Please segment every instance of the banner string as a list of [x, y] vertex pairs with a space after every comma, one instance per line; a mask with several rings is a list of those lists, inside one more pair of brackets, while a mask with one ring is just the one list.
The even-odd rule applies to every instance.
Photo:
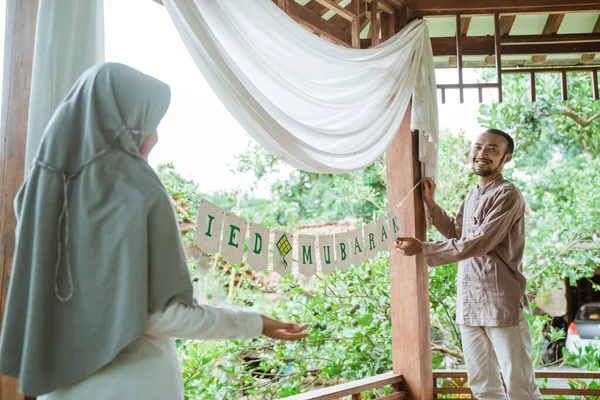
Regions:
[[397, 203], [393, 208], [397, 208], [401, 206], [416, 189], [421, 183], [421, 181], [419, 181], [409, 192], [406, 196]]

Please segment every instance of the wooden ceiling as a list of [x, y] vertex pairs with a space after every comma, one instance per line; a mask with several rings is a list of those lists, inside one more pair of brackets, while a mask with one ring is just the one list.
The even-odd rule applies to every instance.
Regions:
[[[456, 67], [458, 54], [456, 32], [460, 31], [461, 37], [460, 42], [463, 67], [495, 67], [494, 14], [499, 14], [502, 67], [591, 66], [600, 65], [600, 32], [600, 0], [370, 0], [272, 0], [299, 23], [316, 34], [339, 45], [366, 48], [386, 40], [410, 17], [424, 18], [429, 25], [436, 67]], [[458, 14], [460, 21], [460, 29], [456, 23]]]

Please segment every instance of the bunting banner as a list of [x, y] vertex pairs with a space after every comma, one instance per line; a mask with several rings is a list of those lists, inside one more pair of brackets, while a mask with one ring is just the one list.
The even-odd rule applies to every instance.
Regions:
[[238, 216], [231, 214], [227, 214], [226, 213], [222, 239], [221, 252], [226, 261], [232, 264], [237, 264], [242, 262], [246, 243], [247, 222]]
[[248, 249], [247, 253], [246, 262], [256, 271], [262, 271], [268, 268], [270, 236], [270, 230], [260, 225], [249, 223], [249, 230]]
[[303, 275], [309, 277], [313, 275], [317, 272], [316, 245], [316, 239], [314, 235], [300, 234], [298, 237], [298, 256], [299, 272]]
[[350, 243], [350, 238], [349, 233], [345, 232], [343, 233], [339, 233], [334, 235], [335, 245], [336, 268], [341, 271], [347, 270], [350, 266], [352, 258]]
[[208, 254], [218, 253], [220, 250], [224, 213], [222, 209], [212, 203], [202, 199], [200, 205], [194, 240], [195, 244], [203, 251]]
[[334, 272], [335, 264], [334, 235], [322, 235], [318, 237], [319, 246], [318, 250], [321, 269], [321, 272], [325, 274], [330, 274]]
[[291, 241], [290, 239], [293, 234], [275, 230], [273, 239], [274, 247], [272, 255], [272, 269], [282, 276], [284, 276], [292, 272], [292, 248]]
[[359, 266], [367, 259], [375, 258], [380, 252], [388, 250], [394, 240], [403, 235], [400, 206], [418, 186], [418, 183], [403, 199], [384, 216], [370, 223], [349, 231], [332, 234], [297, 234], [275, 230], [250, 222], [234, 214], [226, 213], [218, 206], [202, 198], [200, 204], [194, 239], [195, 244], [207, 255], [220, 253], [226, 261], [232, 264], [238, 264], [244, 261], [256, 271], [272, 270], [283, 276], [293, 272], [309, 277], [318, 273], [331, 274], [336, 270], [343, 271], [348, 269], [350, 265]]

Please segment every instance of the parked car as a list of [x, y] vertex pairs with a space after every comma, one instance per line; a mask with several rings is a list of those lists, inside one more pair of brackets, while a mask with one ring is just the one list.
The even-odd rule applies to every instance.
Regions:
[[571, 322], [568, 328], [566, 342], [566, 348], [573, 353], [578, 353], [577, 348], [582, 348], [591, 345], [600, 351], [600, 303], [590, 303], [582, 305], [577, 313], [573, 322]]

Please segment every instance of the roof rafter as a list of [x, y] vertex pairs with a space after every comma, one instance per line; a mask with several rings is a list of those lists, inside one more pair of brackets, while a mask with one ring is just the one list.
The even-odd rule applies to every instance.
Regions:
[[414, 11], [417, 16], [429, 15], [484, 14], [492, 14], [496, 13], [509, 14], [542, 12], [545, 13], [575, 11], [594, 11], [600, 9], [600, 0], [594, 0], [496, 0], [492, 1], [480, 0], [406, 0], [406, 5]]
[[[544, 27], [541, 35], [556, 35], [564, 18], [565, 14], [561, 13], [562, 14], [550, 14], [547, 19]], [[537, 63], [542, 63], [546, 61], [548, 55], [533, 55], [532, 58], [532, 62]]]
[[[582, 55], [581, 60], [584, 62], [590, 62], [594, 60], [597, 54], [591, 53], [590, 54], [586, 54]], [[600, 33], [600, 15], [597, 20], [593, 29], [592, 33]]]

